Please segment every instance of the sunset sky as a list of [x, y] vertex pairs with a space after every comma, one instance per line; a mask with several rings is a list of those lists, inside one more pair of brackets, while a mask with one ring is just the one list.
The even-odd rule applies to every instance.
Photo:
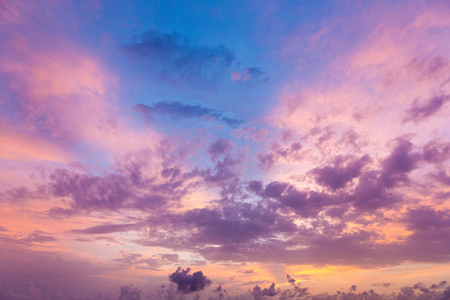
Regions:
[[[137, 288], [152, 299], [170, 287], [169, 276], [189, 276], [176, 268], [200, 271], [212, 283], [200, 291], [177, 291], [186, 299], [252, 294], [256, 285], [269, 291], [272, 282], [279, 288], [308, 287], [309, 294], [373, 291], [379, 294], [401, 293], [401, 287], [423, 283], [412, 289], [419, 296], [425, 287], [450, 279], [450, 1], [236, 1], [0, 0], [0, 299], [65, 299], [96, 295], [94, 299], [106, 299]], [[278, 295], [261, 294], [269, 299], [282, 296]], [[287, 274], [297, 281], [289, 284]]]

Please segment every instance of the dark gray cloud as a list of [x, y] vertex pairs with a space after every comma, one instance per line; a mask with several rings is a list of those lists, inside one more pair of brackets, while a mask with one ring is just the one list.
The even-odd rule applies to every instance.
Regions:
[[417, 123], [426, 119], [430, 117], [439, 111], [443, 107], [446, 102], [450, 100], [450, 95], [446, 95], [442, 94], [443, 95], [437, 95], [430, 98], [424, 103], [420, 103], [416, 98], [412, 105], [409, 109], [405, 110], [405, 115], [401, 123], [412, 122]]
[[152, 122], [157, 120], [157, 116], [167, 116], [177, 120], [182, 119], [211, 120], [215, 120], [219, 122], [222, 122], [232, 127], [237, 127], [243, 123], [243, 121], [229, 117], [218, 111], [201, 105], [190, 104], [186, 104], [177, 101], [173, 102], [158, 102], [149, 106], [142, 104], [138, 104], [135, 106], [135, 110], [143, 114], [147, 121]]
[[131, 42], [123, 46], [122, 49], [131, 56], [140, 59], [151, 73], [157, 75], [160, 79], [171, 82], [182, 82], [197, 88], [208, 88], [227, 73], [234, 60], [233, 52], [228, 48], [222, 45], [210, 46], [196, 44], [185, 37], [177, 33], [169, 34], [153, 30], [145, 33]]
[[190, 275], [190, 268], [185, 269], [181, 269], [180, 266], [176, 271], [169, 276], [169, 280], [177, 285], [177, 291], [184, 293], [189, 293], [202, 290], [206, 287], [212, 283], [200, 270]]

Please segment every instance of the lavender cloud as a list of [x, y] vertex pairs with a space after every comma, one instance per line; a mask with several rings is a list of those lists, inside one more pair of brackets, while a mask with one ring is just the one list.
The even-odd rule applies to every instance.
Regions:
[[409, 109], [405, 110], [405, 116], [402, 120], [402, 123], [413, 122], [418, 123], [434, 115], [444, 106], [446, 102], [450, 100], [450, 95], [438, 95], [431, 97], [428, 101], [424, 103], [420, 103], [416, 98], [412, 105]]

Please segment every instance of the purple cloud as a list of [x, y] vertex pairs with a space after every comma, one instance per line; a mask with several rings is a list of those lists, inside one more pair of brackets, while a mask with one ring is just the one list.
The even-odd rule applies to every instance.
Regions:
[[402, 121], [402, 123], [411, 122], [419, 123], [419, 122], [424, 120], [430, 117], [439, 111], [443, 107], [446, 102], [450, 100], [450, 95], [437, 95], [432, 97], [425, 103], [420, 104], [417, 99], [414, 102], [410, 108], [405, 111], [405, 116]]
[[264, 298], [262, 297], [273, 297], [280, 293], [280, 291], [279, 289], [275, 289], [275, 283], [272, 283], [270, 287], [262, 289], [257, 285], [253, 288], [252, 294], [255, 300], [259, 300]]
[[58, 239], [47, 233], [40, 231], [34, 231], [34, 232], [30, 234], [27, 238], [23, 239], [24, 242], [31, 243], [37, 242], [38, 243], [44, 243], [58, 241]]
[[185, 294], [197, 291], [201, 291], [213, 282], [203, 275], [202, 271], [198, 271], [192, 274], [189, 274], [191, 269], [189, 267], [185, 270], [179, 267], [176, 271], [169, 276], [169, 280], [177, 285], [177, 290]]
[[207, 152], [211, 157], [212, 161], [216, 161], [218, 157], [225, 154], [231, 150], [233, 149], [231, 142], [227, 140], [222, 139], [218, 139], [207, 148]]
[[79, 234], [86, 234], [90, 235], [94, 234], [104, 234], [120, 232], [124, 232], [137, 230], [142, 226], [139, 224], [113, 224], [111, 225], [103, 225], [91, 227], [83, 229], [79, 229], [71, 230], [71, 232]]
[[433, 163], [441, 163], [445, 161], [450, 158], [450, 143], [436, 140], [432, 140], [427, 143], [423, 146], [423, 159], [428, 162]]
[[317, 183], [327, 187], [334, 191], [338, 189], [342, 188], [348, 183], [361, 174], [361, 171], [365, 164], [367, 164], [370, 156], [366, 155], [358, 159], [353, 158], [355, 157], [346, 157], [340, 156], [336, 157], [334, 161], [332, 166], [324, 166], [326, 167], [312, 169], [309, 173], [315, 178]]
[[126, 285], [128, 286], [123, 286], [120, 288], [119, 295], [119, 300], [140, 300], [142, 291], [132, 285]]

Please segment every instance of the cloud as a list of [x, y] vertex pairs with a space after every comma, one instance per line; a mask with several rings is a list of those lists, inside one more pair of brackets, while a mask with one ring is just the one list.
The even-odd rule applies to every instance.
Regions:
[[429, 80], [438, 79], [443, 76], [445, 72], [448, 68], [450, 66], [449, 59], [440, 55], [434, 56], [426, 56], [428, 57], [418, 56], [413, 58], [407, 66], [407, 70], [415, 74], [419, 80]]
[[259, 83], [264, 83], [268, 82], [269, 78], [268, 77], [264, 77], [264, 73], [260, 68], [256, 67], [249, 67], [251, 68], [247, 68], [240, 70], [242, 71], [232, 71], [230, 74], [231, 79], [234, 81], [255, 81]]
[[269, 297], [273, 297], [280, 293], [280, 291], [279, 289], [275, 289], [275, 283], [272, 283], [270, 287], [262, 289], [257, 285], [253, 288], [252, 294], [255, 300], [264, 299], [262, 298], [266, 296]]
[[436, 289], [438, 289], [444, 287], [447, 283], [448, 282], [444, 280], [442, 281], [441, 281], [437, 284], [432, 284], [429, 288], [433, 290]]
[[349, 182], [353, 179], [357, 177], [361, 174], [361, 169], [366, 165], [369, 160], [369, 156], [366, 155], [358, 159], [353, 157], [349, 157], [337, 156], [334, 161], [332, 166], [327, 166], [320, 168], [311, 169], [310, 173], [316, 180], [316, 182], [333, 190], [336, 190], [342, 188]]
[[122, 286], [120, 287], [119, 296], [119, 300], [140, 300], [142, 291], [132, 285], [125, 285], [127, 286]]
[[161, 115], [169, 116], [174, 119], [182, 119], [211, 120], [215, 120], [219, 122], [222, 122], [234, 128], [239, 126], [243, 121], [227, 117], [223, 114], [213, 109], [198, 105], [185, 104], [176, 101], [174, 102], [158, 102], [150, 106], [142, 104], [138, 104], [135, 106], [135, 110], [143, 114], [147, 121], [151, 122], [157, 120], [156, 116]]
[[71, 230], [71, 232], [79, 234], [86, 234], [90, 235], [94, 234], [104, 234], [120, 232], [124, 232], [137, 230], [141, 227], [140, 226], [139, 224], [115, 224], [111, 225], [103, 225], [91, 227], [83, 229], [77, 229]]
[[122, 206], [127, 199], [132, 195], [130, 188], [129, 181], [124, 176], [116, 174], [111, 174], [103, 176], [92, 176], [71, 172], [65, 169], [56, 169], [50, 176], [50, 187], [55, 196], [64, 197], [71, 196], [74, 200], [73, 204], [74, 208], [85, 209], [89, 208], [106, 209], [113, 209]]
[[159, 254], [163, 260], [166, 260], [170, 262], [178, 262], [179, 260], [179, 255], [177, 254]]
[[44, 243], [58, 241], [58, 239], [44, 232], [40, 231], [34, 231], [34, 232], [30, 234], [27, 238], [23, 239], [23, 241], [31, 243], [36, 243], [34, 242], [40, 243]]
[[437, 95], [432, 97], [425, 103], [420, 104], [417, 99], [414, 102], [410, 108], [405, 111], [405, 116], [401, 123], [412, 122], [418, 123], [432, 116], [438, 112], [442, 108], [446, 102], [450, 100], [450, 95]]
[[264, 170], [268, 170], [272, 168], [279, 160], [283, 159], [288, 162], [292, 161], [301, 160], [300, 152], [303, 147], [299, 142], [293, 142], [290, 146], [284, 147], [277, 143], [274, 143], [271, 148], [271, 151], [265, 153], [263, 152], [257, 154], [258, 162], [258, 166]]
[[233, 147], [230, 141], [222, 139], [218, 139], [207, 148], [207, 152], [211, 157], [212, 161], [216, 161], [218, 157], [228, 152], [233, 149]]
[[431, 140], [423, 146], [423, 159], [428, 162], [433, 163], [441, 163], [445, 161], [450, 158], [450, 144], [449, 142], [445, 142], [438, 140]]
[[223, 45], [211, 46], [196, 44], [191, 41], [187, 38], [177, 33], [169, 34], [153, 30], [145, 33], [131, 42], [122, 46], [122, 48], [128, 55], [138, 58], [145, 63], [150, 72], [153, 72], [163, 80], [171, 82], [179, 82], [186, 83], [197, 88], [207, 88], [218, 80], [222, 78], [234, 61], [234, 56], [232, 51]]
[[184, 293], [190, 293], [196, 291], [201, 291], [212, 283], [200, 270], [192, 274], [193, 275], [189, 274], [191, 269], [189, 267], [185, 270], [180, 267], [176, 271], [169, 276], [169, 280], [177, 285], [177, 291]]

